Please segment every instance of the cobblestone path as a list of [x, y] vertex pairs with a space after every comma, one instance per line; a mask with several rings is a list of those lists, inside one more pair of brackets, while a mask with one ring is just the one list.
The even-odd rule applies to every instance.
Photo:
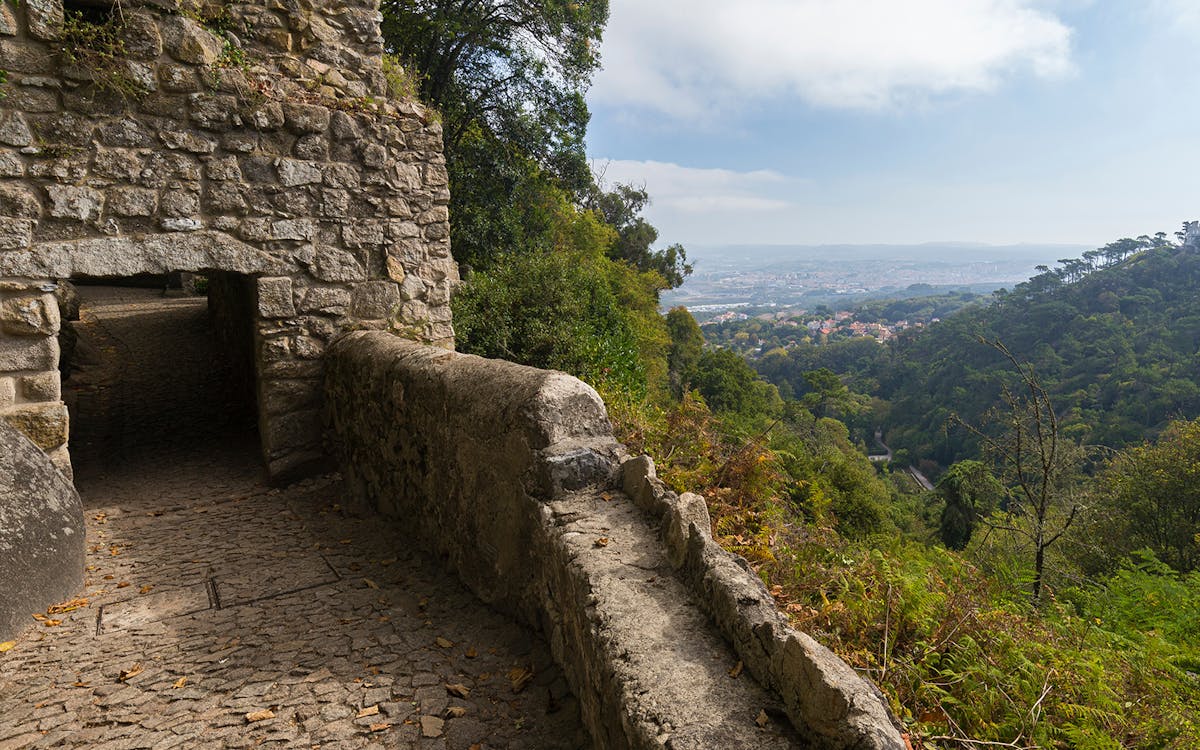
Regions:
[[224, 436], [220, 440], [142, 450], [100, 470], [79, 472], [88, 528], [88, 583], [76, 610], [48, 614], [0, 657], [0, 748], [83, 747], [103, 749], [296, 747], [305, 748], [587, 748], [576, 703], [542, 642], [521, 626], [485, 607], [435, 562], [412, 550], [402, 524], [356, 515], [342, 507], [337, 477], [323, 477], [276, 490], [264, 487], [253, 437]]

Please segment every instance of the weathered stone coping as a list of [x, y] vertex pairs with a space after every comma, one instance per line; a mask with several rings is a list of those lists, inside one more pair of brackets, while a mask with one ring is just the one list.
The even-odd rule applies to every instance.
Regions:
[[[380, 511], [409, 519], [415, 540], [444, 555], [479, 597], [543, 629], [578, 698], [598, 748], [814, 748], [902, 750], [905, 746], [878, 691], [825, 648], [790, 627], [757, 577], [741, 561], [712, 542], [704, 500], [696, 495], [675, 496], [657, 480], [648, 457], [630, 459], [614, 439], [603, 403], [590, 387], [566, 375], [420, 346], [380, 332], [357, 332], [338, 339], [326, 353], [326, 412], [351, 494]], [[735, 679], [728, 673], [741, 660], [746, 673]]]

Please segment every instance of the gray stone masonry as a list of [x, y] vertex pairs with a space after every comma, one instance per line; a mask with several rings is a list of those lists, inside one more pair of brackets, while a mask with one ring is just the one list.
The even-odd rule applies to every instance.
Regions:
[[58, 367], [59, 314], [52, 300], [57, 281], [78, 277], [116, 277], [177, 271], [236, 273], [253, 280], [251, 311], [263, 454], [271, 475], [282, 480], [322, 459], [318, 413], [322, 350], [333, 336], [351, 329], [388, 329], [433, 345], [453, 347], [449, 299], [458, 274], [449, 249], [447, 177], [438, 120], [418, 103], [388, 99], [376, 0], [307, 0], [297, 3], [235, 2], [203, 5], [185, 0], [125, 0], [110, 18], [118, 44], [88, 50], [64, 23], [62, 0], [0, 4], [0, 67], [8, 76], [0, 97], [0, 417], [32, 438], [65, 472], [70, 469], [67, 414], [54, 388], [45, 382]]
[[591, 388], [567, 375], [425, 347], [379, 332], [357, 332], [338, 339], [327, 352], [326, 411], [351, 496], [358, 502], [404, 520], [418, 540], [445, 557], [479, 597], [541, 629], [580, 703], [583, 719], [600, 747], [645, 749], [809, 747], [836, 750], [902, 750], [905, 746], [880, 693], [831, 652], [790, 627], [761, 582], [743, 562], [713, 543], [705, 502], [698, 495], [675, 496], [658, 483], [648, 458], [629, 459], [613, 437], [603, 402]]

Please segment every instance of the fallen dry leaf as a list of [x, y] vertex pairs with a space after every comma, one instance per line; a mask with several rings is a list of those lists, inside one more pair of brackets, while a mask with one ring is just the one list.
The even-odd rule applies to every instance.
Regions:
[[124, 682], [131, 678], [140, 674], [145, 670], [140, 662], [127, 670], [124, 670], [119, 673], [118, 681]]
[[180, 678], [172, 684], [174, 689], [180, 689], [184, 687], [188, 682], [189, 677], [185, 676]]
[[435, 639], [435, 643], [440, 647], [446, 649], [450, 648], [454, 646], [453, 642], [443, 637], [439, 636]]
[[602, 492], [600, 496], [601, 496], [602, 500], [607, 501], [605, 502], [611, 501], [613, 497], [611, 493], [607, 492]]
[[450, 694], [460, 698], [467, 698], [471, 692], [469, 688], [460, 683], [455, 683], [453, 684], [445, 684], [446, 691]]
[[114, 545], [109, 548], [110, 556], [116, 556], [120, 554], [120, 548], [116, 545]]
[[46, 627], [56, 627], [62, 625], [62, 620], [58, 619], [45, 618], [41, 620], [42, 624]]
[[139, 593], [144, 595], [150, 592], [154, 587], [153, 585], [147, 585], [140, 586]]
[[372, 589], [379, 589], [379, 585], [370, 578], [363, 578], [363, 583], [368, 587]]
[[4, 653], [9, 651], [13, 649], [16, 645], [15, 641], [7, 641], [0, 644], [0, 653]]
[[755, 723], [761, 728], [765, 728], [769, 721], [769, 716], [765, 710], [760, 710], [760, 712], [756, 718]]
[[729, 676], [736, 679], [742, 672], [744, 668], [744, 662], [739, 660], [734, 667], [729, 670], [728, 671]]
[[379, 714], [379, 709], [378, 704], [366, 707], [357, 712], [356, 718], [362, 718]]
[[393, 724], [386, 722], [382, 722], [369, 725], [369, 732], [377, 732], [385, 730], [390, 728]]
[[452, 706], [447, 708], [446, 713], [446, 718], [460, 718], [466, 715], [467, 709], [461, 706]]
[[257, 711], [245, 714], [245, 718], [248, 723], [253, 723], [270, 719], [275, 718], [274, 712], [270, 709], [264, 709]]
[[115, 576], [111, 574], [107, 574], [103, 576], [104, 581], [105, 580], [114, 580]]
[[76, 610], [88, 606], [88, 598], [77, 598], [63, 603], [50, 606], [47, 610], [47, 614], [53, 615], [58, 614], [62, 614]]
[[464, 655], [468, 658], [476, 658], [477, 652], [474, 647], [468, 647]]
[[122, 581], [117, 584], [117, 588], [124, 588], [128, 587], [132, 584], [131, 583], [127, 581]]
[[594, 547], [600, 547], [600, 548], [608, 546], [609, 542], [610, 541], [608, 537], [599, 537], [594, 543]]
[[509, 671], [508, 676], [514, 693], [519, 693], [527, 686], [534, 676], [533, 670], [522, 667], [515, 667]]

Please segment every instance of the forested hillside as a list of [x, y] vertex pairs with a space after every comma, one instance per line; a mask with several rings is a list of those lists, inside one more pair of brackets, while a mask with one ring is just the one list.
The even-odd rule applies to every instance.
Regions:
[[902, 335], [876, 364], [877, 395], [889, 402], [888, 434], [894, 447], [907, 449], [914, 458], [931, 458], [944, 465], [977, 452], [977, 441], [951, 423], [952, 414], [973, 425], [986, 421], [984, 413], [998, 405], [1001, 385], [1014, 383], [1010, 365], [1000, 352], [980, 339], [1003, 343], [1020, 361], [1030, 363], [1059, 411], [1063, 433], [1079, 443], [1117, 448], [1157, 435], [1172, 418], [1200, 415], [1200, 248], [1175, 246], [1161, 237], [1122, 241], [1043, 273], [1007, 292], [997, 292], [991, 305], [967, 309], [923, 331]]

